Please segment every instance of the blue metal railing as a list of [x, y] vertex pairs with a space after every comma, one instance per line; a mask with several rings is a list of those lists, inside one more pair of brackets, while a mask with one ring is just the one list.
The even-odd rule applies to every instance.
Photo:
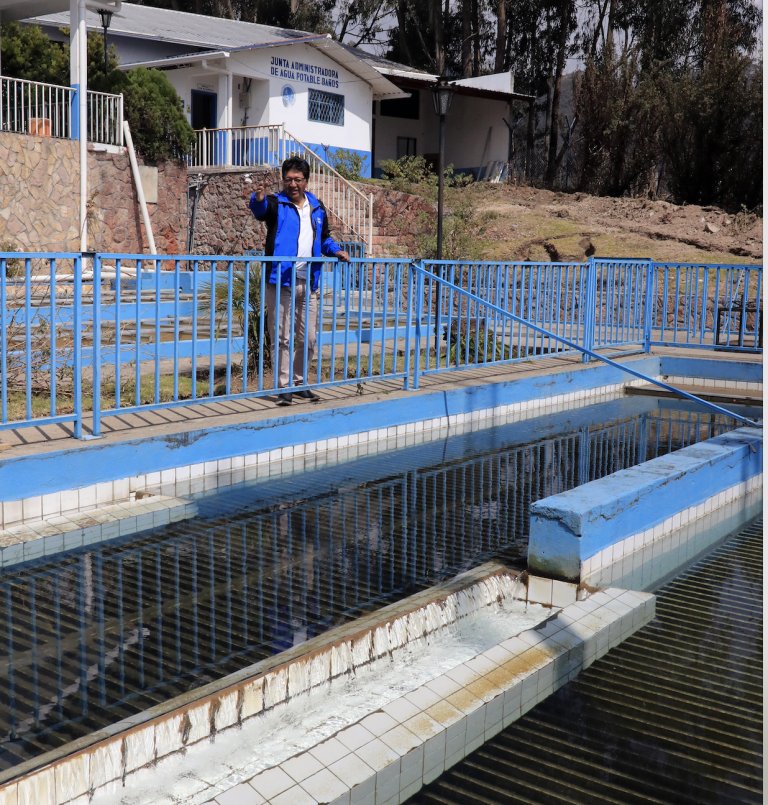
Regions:
[[[284, 317], [270, 316], [272, 258], [261, 256], [163, 256], [62, 253], [0, 253], [0, 430], [73, 422], [75, 435], [83, 438], [83, 415], [93, 413], [92, 435], [99, 435], [104, 417], [353, 383], [398, 379], [417, 389], [420, 375], [576, 353], [606, 361], [619, 348], [672, 344], [760, 352], [762, 347], [761, 267], [654, 264], [646, 260], [594, 260], [581, 264], [426, 261], [368, 259], [360, 247], [350, 264], [323, 257], [316, 296], [296, 296], [296, 283], [282, 292]], [[280, 342], [286, 354], [299, 350], [282, 387], [274, 369], [274, 344]], [[316, 344], [301, 335], [316, 322]], [[295, 276], [296, 260], [277, 258], [290, 266]]]

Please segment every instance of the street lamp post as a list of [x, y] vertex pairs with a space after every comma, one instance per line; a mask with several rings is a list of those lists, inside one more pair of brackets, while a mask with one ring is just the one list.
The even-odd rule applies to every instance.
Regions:
[[[444, 76], [440, 76], [432, 89], [435, 112], [439, 117], [438, 172], [438, 209], [436, 255], [437, 260], [442, 260], [443, 254], [444, 181], [445, 163], [445, 130], [446, 118], [451, 106], [454, 89]], [[436, 282], [435, 321], [435, 351], [436, 365], [439, 364], [440, 353], [439, 348], [441, 309], [441, 288]]]
[[98, 12], [101, 19], [101, 23], [104, 31], [104, 65], [105, 77], [108, 73], [108, 56], [107, 33], [111, 23], [111, 19], [113, 15], [113, 11], [104, 9], [99, 9]]

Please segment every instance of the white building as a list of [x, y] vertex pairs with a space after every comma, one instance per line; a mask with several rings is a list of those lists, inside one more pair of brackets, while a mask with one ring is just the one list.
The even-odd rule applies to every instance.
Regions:
[[[115, 46], [122, 70], [140, 66], [163, 69], [183, 101], [191, 126], [199, 132], [195, 158], [198, 164], [222, 166], [252, 165], [269, 151], [273, 160], [280, 155], [269, 132], [245, 133], [243, 127], [280, 127], [327, 161], [338, 148], [356, 152], [366, 160], [366, 174], [379, 172], [379, 161], [414, 153], [436, 161], [438, 120], [433, 110], [430, 90], [437, 77], [336, 42], [328, 36], [124, 3], [112, 18], [107, 40]], [[448, 121], [446, 158], [457, 170], [481, 175], [491, 164], [507, 161], [509, 137], [504, 118], [509, 119], [511, 101], [518, 99], [529, 102], [528, 96], [515, 95], [510, 74], [455, 81], [456, 94]], [[59, 29], [70, 24], [68, 11], [30, 18], [27, 22], [40, 25], [52, 39], [64, 39]], [[87, 11], [87, 28], [102, 31], [98, 13]]]

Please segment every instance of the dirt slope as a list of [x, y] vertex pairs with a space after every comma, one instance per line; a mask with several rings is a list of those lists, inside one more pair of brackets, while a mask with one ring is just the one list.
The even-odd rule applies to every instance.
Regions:
[[467, 190], [475, 195], [479, 209], [495, 212], [498, 216], [491, 224], [485, 236], [487, 240], [484, 258], [497, 260], [510, 259], [563, 261], [574, 260], [582, 261], [588, 256], [652, 258], [661, 261], [723, 263], [753, 263], [762, 261], [763, 249], [762, 218], [744, 213], [733, 216], [713, 207], [679, 206], [667, 202], [636, 199], [599, 198], [581, 194], [567, 194], [529, 188], [500, 185], [479, 185]]

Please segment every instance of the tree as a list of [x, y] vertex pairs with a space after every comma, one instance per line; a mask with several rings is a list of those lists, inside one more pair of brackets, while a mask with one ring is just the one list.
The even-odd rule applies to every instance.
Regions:
[[113, 71], [106, 77], [102, 76], [94, 80], [94, 89], [124, 96], [124, 115], [129, 124], [136, 150], [149, 160], [164, 158], [184, 159], [189, 152], [195, 135], [185, 116], [183, 103], [163, 72], [139, 67], [126, 72]]
[[762, 203], [763, 164], [762, 159], [763, 124], [762, 107], [762, 64], [738, 54], [724, 55], [716, 53], [703, 70], [673, 78], [667, 75], [664, 88], [666, 103], [662, 136], [664, 152], [668, 165], [672, 193], [678, 201], [702, 205], [717, 205], [737, 212], [742, 204], [752, 209]]
[[[54, 42], [36, 25], [21, 25], [14, 21], [2, 24], [0, 43], [2, 50], [2, 70], [4, 76], [63, 86], [70, 86], [70, 44]], [[98, 32], [89, 32], [87, 39], [87, 70], [89, 83], [104, 74], [104, 37]], [[108, 62], [110, 71], [117, 68], [117, 61], [114, 46], [110, 45], [108, 51]], [[69, 28], [61, 28], [62, 33], [69, 37]]]

